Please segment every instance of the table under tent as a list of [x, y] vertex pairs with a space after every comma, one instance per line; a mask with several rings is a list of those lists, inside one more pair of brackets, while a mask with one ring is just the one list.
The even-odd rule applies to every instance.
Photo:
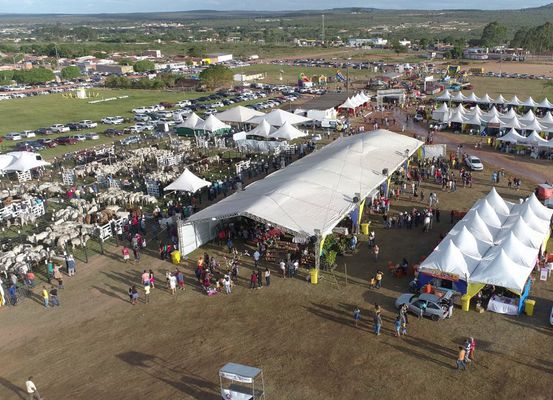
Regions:
[[220, 384], [220, 391], [222, 400], [261, 400], [266, 398], [265, 393], [263, 372], [261, 369], [240, 364], [232, 363], [228, 363], [219, 370]]
[[550, 221], [553, 215], [553, 211], [542, 205], [533, 194], [525, 201], [518, 204], [507, 202], [493, 188], [487, 196], [479, 200], [453, 228], [434, 250], [421, 264], [419, 270], [418, 281], [420, 288], [430, 282], [438, 293], [453, 290], [461, 301], [462, 309], [468, 311], [471, 299], [484, 289], [491, 290], [487, 310], [511, 314], [520, 314], [524, 309], [531, 286], [530, 276], [550, 237]]

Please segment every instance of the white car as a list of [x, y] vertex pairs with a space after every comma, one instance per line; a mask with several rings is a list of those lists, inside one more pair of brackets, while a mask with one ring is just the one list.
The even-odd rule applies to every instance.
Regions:
[[132, 110], [133, 113], [136, 114], [144, 114], [150, 111], [147, 107], [140, 107]]
[[95, 128], [99, 125], [97, 123], [90, 120], [83, 120], [79, 122], [79, 126], [84, 129], [90, 129]]
[[102, 119], [101, 121], [103, 124], [114, 125], [121, 124], [124, 122], [124, 118], [121, 116], [116, 116], [112, 117], [107, 117]]
[[31, 138], [36, 137], [36, 133], [33, 131], [29, 130], [25, 130], [21, 132], [21, 136], [25, 138]]
[[91, 132], [84, 135], [87, 140], [96, 140], [100, 139], [100, 137], [98, 133]]
[[149, 115], [143, 114], [136, 114], [134, 118], [135, 121], [146, 122], [151, 120], [152, 119]]
[[83, 134], [76, 134], [78, 135], [73, 135], [70, 137], [78, 141], [86, 141], [87, 139], [85, 135]]
[[157, 115], [162, 118], [171, 118], [173, 116], [173, 112], [171, 111], [161, 111], [157, 112]]
[[12, 132], [7, 134], [4, 136], [4, 139], [9, 140], [14, 140], [12, 141], [21, 140], [22, 138], [21, 134], [16, 132]]
[[62, 124], [55, 124], [50, 127], [50, 130], [54, 133], [65, 133], [70, 131], [70, 128]]
[[478, 157], [472, 156], [467, 156], [465, 159], [465, 163], [467, 167], [474, 171], [481, 171], [485, 168], [484, 167], [481, 161]]
[[145, 131], [149, 131], [154, 130], [155, 126], [147, 122], [138, 122], [135, 126], [139, 132]]
[[176, 103], [177, 106], [181, 108], [190, 106], [192, 104], [190, 100], [184, 100]]

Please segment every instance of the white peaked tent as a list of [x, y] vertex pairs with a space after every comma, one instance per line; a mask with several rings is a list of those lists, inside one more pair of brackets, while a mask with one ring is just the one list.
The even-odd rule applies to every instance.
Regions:
[[535, 102], [531, 96], [530, 95], [527, 100], [522, 103], [523, 106], [534, 108], [538, 106], [538, 103]]
[[460, 111], [456, 111], [450, 116], [449, 121], [451, 123], [458, 123], [463, 124], [465, 120], [462, 113]]
[[494, 104], [499, 104], [501, 105], [506, 103], [506, 101], [504, 97], [501, 94], [494, 100], [493, 101]]
[[465, 107], [461, 104], [460, 104], [456, 107], [451, 108], [452, 112], [458, 112], [462, 114], [463, 115], [467, 113], [467, 111]]
[[281, 127], [269, 136], [272, 138], [289, 140], [293, 140], [298, 138], [307, 136], [307, 134], [301, 131], [289, 123], [287, 122]]
[[360, 94], [356, 94], [352, 99], [353, 102], [359, 106], [363, 105], [365, 102], [365, 101]]
[[451, 239], [444, 240], [429, 257], [425, 259], [423, 264], [426, 269], [439, 271], [457, 275], [463, 278], [469, 276], [478, 263], [478, 260], [464, 255]]
[[488, 204], [496, 211], [498, 215], [502, 215], [506, 216], [510, 214], [512, 206], [512, 204], [508, 204], [498, 193], [494, 187], [492, 187], [491, 191], [486, 195], [485, 199]]
[[472, 114], [480, 116], [484, 115], [484, 110], [483, 112], [479, 105], [477, 105], [469, 112]]
[[476, 93], [472, 92], [466, 97], [465, 101], [470, 102], [478, 103], [481, 100], [474, 94]]
[[481, 258], [485, 255], [489, 248], [489, 244], [479, 240], [469, 232], [469, 231], [464, 225], [460, 232], [456, 235], [452, 237], [453, 242], [459, 249], [464, 255], [477, 259]]
[[501, 121], [498, 116], [494, 116], [487, 120], [488, 125], [492, 124], [501, 125]]
[[518, 293], [522, 292], [532, 269], [522, 265], [518, 264], [509, 258], [505, 251], [501, 249], [498, 254], [484, 260], [471, 277], [471, 281], [503, 287]]
[[523, 139], [524, 143], [532, 145], [544, 146], [549, 142], [538, 135], [540, 134], [538, 134], [534, 129], [528, 136]]
[[519, 119], [520, 122], [531, 122], [537, 119], [536, 118], [536, 117], [532, 110], [530, 110], [521, 117]]
[[[546, 221], [550, 220], [553, 215], [553, 209], [548, 208], [543, 205], [538, 199], [535, 194], [533, 194], [522, 204], [523, 208], [528, 208], [532, 210], [538, 218]], [[546, 222], [542, 224], [546, 226]]]
[[518, 118], [518, 116], [514, 109], [510, 108], [508, 111], [502, 114], [502, 117], [507, 118]]
[[503, 223], [507, 219], [508, 213], [499, 215], [494, 208], [489, 203], [486, 198], [479, 200], [477, 205], [473, 208], [478, 214], [482, 219], [489, 229], [500, 229]]
[[520, 106], [522, 104], [521, 102], [515, 94], [506, 104], [509, 105], [516, 106]]
[[191, 129], [198, 129], [196, 128], [199, 124], [204, 122], [205, 121], [196, 114], [197, 113], [192, 113], [187, 119], [177, 126], [178, 127], [186, 128]]
[[486, 93], [484, 96], [479, 99], [479, 103], [484, 104], [488, 104], [493, 103], [493, 99]]
[[539, 121], [540, 123], [545, 124], [553, 124], [553, 117], [550, 111], [547, 111], [544, 117], [540, 118]]
[[361, 99], [362, 101], [363, 99], [363, 103], [366, 103], [370, 101], [370, 98], [365, 94], [366, 93], [362, 91], [362, 92], [359, 93], [359, 95]]
[[498, 255], [500, 249], [504, 251], [509, 258], [518, 264], [531, 268], [535, 265], [535, 256], [536, 258], [535, 248], [526, 245], [519, 239], [516, 236], [513, 232], [509, 232], [504, 240], [502, 241], [500, 246], [496, 246], [491, 249], [486, 258], [491, 258]]
[[[512, 233], [526, 246], [536, 248], [540, 247], [544, 240], [542, 235], [537, 231], [533, 230], [522, 218], [518, 218], [516, 222], [510, 227], [510, 233]], [[497, 242], [499, 243], [504, 240], [509, 232], [505, 232], [502, 236], [498, 238]]]
[[500, 125], [501, 128], [508, 128], [521, 130], [523, 128], [522, 127], [517, 117], [513, 117], [515, 118], [506, 118], [502, 119], [502, 123]]
[[536, 119], [526, 124], [523, 123], [522, 127], [526, 130], [536, 131], [540, 131], [540, 132], [545, 130], [545, 129]]
[[455, 102], [461, 102], [466, 101], [466, 97], [461, 93], [463, 92], [457, 92], [456, 94], [452, 96], [451, 100]]
[[518, 133], [515, 129], [511, 129], [508, 133], [496, 139], [499, 141], [503, 141], [515, 143], [519, 143], [525, 140], [526, 138]]
[[345, 109], [354, 109], [358, 107], [357, 103], [356, 105], [352, 98], [347, 98], [345, 102], [341, 104], [338, 108]]
[[194, 193], [204, 187], [210, 186], [212, 184], [210, 182], [198, 177], [192, 173], [189, 169], [185, 169], [185, 171], [171, 184], [164, 188], [165, 191], [182, 191], [187, 192]]
[[217, 114], [217, 118], [221, 121], [233, 123], [244, 123], [254, 117], [264, 115], [264, 113], [255, 110], [247, 107], [242, 106], [238, 106], [229, 109]]
[[467, 118], [464, 123], [468, 125], [482, 126], [482, 121], [480, 117], [476, 114]]
[[216, 117], [212, 114], [207, 117], [205, 121], [201, 122], [199, 122], [195, 129], [202, 130], [208, 132], [215, 132], [226, 129], [230, 129], [231, 127], [221, 121]]
[[20, 152], [12, 152], [7, 154], [12, 156], [12, 161], [6, 166], [2, 168], [6, 172], [25, 172], [37, 168], [51, 165], [50, 163], [45, 161], [40, 154], [31, 152], [22, 151]]
[[445, 89], [440, 95], [435, 98], [436, 101], [442, 101], [447, 102], [451, 100], [451, 95], [448, 89]]
[[538, 103], [538, 107], [540, 108], [549, 109], [553, 109], [553, 104], [551, 103], [550, 102], [547, 97], [542, 100], [542, 101]]
[[271, 134], [275, 132], [277, 130], [269, 124], [266, 120], [263, 120], [262, 122], [257, 125], [257, 127], [252, 130], [248, 132], [247, 133], [246, 131], [247, 135], [252, 135], [267, 138], [269, 138]]
[[449, 111], [449, 109], [446, 103], [443, 103], [442, 105], [435, 110], [435, 112], [440, 112], [445, 113]]
[[265, 120], [271, 125], [277, 127], [284, 125], [284, 123], [288, 122], [294, 125], [304, 123], [311, 121], [311, 119], [298, 115], [280, 109], [276, 109], [270, 112], [270, 113], [255, 117], [249, 120], [248, 123], [258, 124]]
[[7, 153], [9, 154], [0, 154], [0, 171], [4, 171], [6, 167], [7, 167], [12, 163], [14, 159], [14, 155], [11, 153]]
[[483, 114], [483, 116], [490, 117], [497, 117], [501, 116], [501, 115], [495, 106], [494, 104], [488, 111]]

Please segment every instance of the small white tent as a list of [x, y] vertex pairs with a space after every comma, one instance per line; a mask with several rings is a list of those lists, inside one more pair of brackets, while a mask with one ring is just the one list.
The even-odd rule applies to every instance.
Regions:
[[249, 135], [257, 136], [265, 138], [269, 138], [271, 134], [275, 132], [277, 130], [269, 124], [266, 120], [262, 120], [257, 126], [257, 127], [250, 131], [246, 132], [248, 136]]
[[224, 123], [217, 118], [213, 115], [209, 115], [204, 122], [199, 122], [195, 129], [204, 131], [212, 133], [224, 130], [227, 130], [231, 128], [230, 126]]
[[549, 109], [553, 109], [553, 103], [552, 105], [546, 96], [539, 104], [538, 102], [538, 107], [540, 108]]
[[526, 138], [518, 133], [515, 129], [511, 129], [508, 133], [503, 136], [497, 138], [498, 141], [502, 141], [514, 143], [519, 143], [525, 140]]
[[539, 136], [539, 135], [534, 129], [523, 141], [525, 144], [542, 146], [547, 144], [548, 142], [547, 140]]
[[270, 135], [271, 138], [290, 140], [293, 140], [298, 138], [307, 136], [307, 134], [301, 131], [289, 123], [287, 121], [283, 126]]
[[50, 163], [45, 161], [40, 154], [31, 152], [22, 151], [20, 152], [13, 152], [8, 154], [13, 156], [12, 162], [2, 169], [6, 172], [25, 172], [37, 168], [51, 165]]
[[210, 182], [198, 177], [192, 173], [189, 169], [185, 169], [185, 171], [171, 184], [164, 188], [165, 191], [182, 191], [187, 192], [194, 193], [204, 187], [211, 185]]
[[436, 97], [435, 98], [436, 101], [442, 101], [447, 102], [451, 100], [451, 95], [448, 89], [445, 89], [440, 95]]
[[254, 117], [264, 115], [264, 113], [255, 110], [247, 107], [242, 106], [238, 106], [229, 109], [217, 114], [217, 118], [221, 121], [233, 123], [244, 123]]

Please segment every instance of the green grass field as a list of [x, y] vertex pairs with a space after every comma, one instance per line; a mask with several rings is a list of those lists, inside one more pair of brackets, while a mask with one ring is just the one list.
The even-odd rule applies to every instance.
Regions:
[[[546, 97], [553, 100], [553, 87], [544, 85], [547, 81], [542, 80], [522, 79], [499, 78], [487, 77], [472, 77], [470, 81], [474, 87], [474, 91], [478, 96], [482, 96], [486, 93], [493, 97], [497, 97], [501, 93], [506, 99], [516, 94], [521, 100], [525, 100], [528, 96], [532, 96], [534, 100], [539, 101]], [[464, 94], [470, 93], [470, 91], [464, 91]]]

